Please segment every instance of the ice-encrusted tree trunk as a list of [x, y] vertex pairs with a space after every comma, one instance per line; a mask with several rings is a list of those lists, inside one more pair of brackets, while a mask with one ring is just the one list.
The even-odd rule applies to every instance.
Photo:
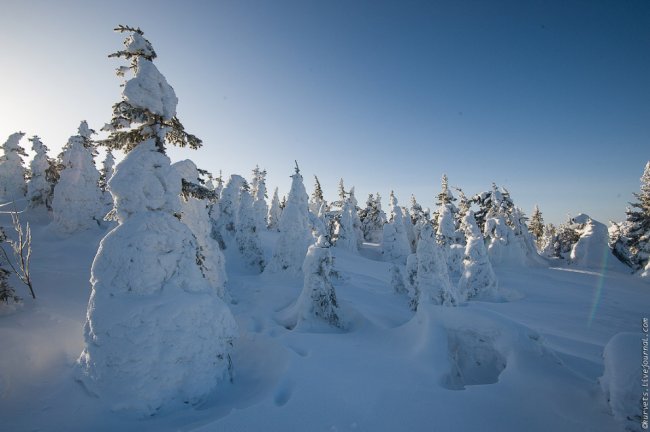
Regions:
[[112, 402], [114, 409], [129, 409], [149, 416], [167, 404], [195, 403], [214, 389], [229, 367], [230, 348], [238, 328], [230, 311], [201, 272], [198, 257], [200, 250], [194, 235], [177, 217], [182, 211], [180, 200], [182, 182], [165, 153], [166, 138], [177, 144], [201, 145], [199, 139], [189, 139], [175, 115], [177, 101], [174, 91], [153, 63], [155, 52], [140, 30], [121, 26], [116, 30], [130, 33], [125, 42], [125, 49], [113, 55], [133, 60], [130, 68], [119, 69], [123, 73], [132, 71], [134, 76], [123, 85], [122, 100], [114, 108], [114, 116], [109, 127], [112, 132], [106, 143], [110, 147], [123, 149], [127, 154], [108, 184], [115, 202], [118, 225], [103, 238], [92, 266], [91, 277], [92, 289], [84, 332], [85, 346], [79, 360], [80, 379], [90, 391]]
[[[106, 213], [102, 193], [99, 187], [99, 179], [100, 175], [94, 164], [92, 152], [93, 147], [89, 147], [85, 145], [86, 138], [79, 134], [70, 137], [61, 158], [63, 168], [60, 174], [59, 180], [54, 189], [52, 203], [54, 224], [59, 231], [69, 234], [99, 226], [102, 222], [103, 218]], [[79, 133], [84, 132], [80, 126]]]
[[303, 289], [294, 307], [292, 322], [297, 326], [315, 319], [323, 321], [333, 326], [340, 328], [344, 327], [337, 299], [336, 293], [331, 281], [331, 276], [333, 268], [333, 261], [329, 244], [324, 236], [320, 236], [316, 242], [308, 248], [302, 267], [304, 275]]
[[463, 227], [467, 240], [463, 262], [463, 272], [458, 284], [458, 290], [460, 295], [463, 300], [470, 300], [477, 297], [490, 297], [495, 294], [498, 286], [498, 282], [489, 259], [482, 235], [478, 227], [472, 211], [469, 211], [463, 219]]
[[418, 305], [425, 304], [431, 304], [447, 306], [453, 306], [457, 304], [457, 296], [456, 291], [452, 285], [449, 278], [446, 260], [441, 246], [437, 243], [435, 234], [431, 225], [427, 224], [422, 227], [421, 235], [416, 254], [417, 256], [417, 263], [416, 284], [418, 292], [416, 310]]
[[36, 153], [30, 164], [31, 177], [27, 185], [27, 198], [30, 208], [46, 207], [49, 211], [51, 209], [54, 186], [50, 180], [48, 173], [54, 163], [47, 155], [48, 148], [42, 142], [38, 136], [34, 136], [28, 140], [32, 143], [32, 150]]
[[26, 157], [26, 151], [18, 144], [25, 134], [22, 132], [17, 132], [10, 135], [6, 141], [2, 146], [3, 154], [0, 158], [0, 200], [7, 201], [12, 201], [24, 197], [27, 191], [26, 176], [27, 172], [22, 157]]
[[272, 198], [271, 205], [268, 216], [268, 226], [269, 230], [275, 231], [279, 230], [279, 223], [282, 211], [280, 207], [280, 203], [278, 195], [278, 188], [276, 187]]
[[[210, 204], [207, 200], [188, 194], [183, 194], [181, 200], [181, 222], [188, 226], [194, 235], [198, 246], [197, 258], [203, 275], [221, 299], [230, 302], [230, 295], [226, 289], [227, 279], [225, 264], [225, 258], [216, 240], [211, 237], [212, 225], [209, 217], [208, 210]], [[171, 165], [185, 183], [199, 184], [199, 172], [195, 164], [190, 160], [184, 160]]]
[[403, 222], [402, 209], [399, 207], [397, 199], [391, 190], [390, 199], [390, 221], [383, 226], [382, 244], [384, 260], [400, 264], [405, 264], [408, 256], [411, 252], [411, 248], [409, 242]]
[[295, 173], [291, 176], [292, 184], [285, 208], [283, 209], [279, 225], [280, 235], [276, 243], [271, 260], [266, 269], [270, 272], [285, 272], [296, 275], [301, 272], [305, 254], [309, 246], [313, 241], [312, 230], [310, 222], [308, 206], [308, 196], [305, 189], [298, 165], [296, 164]]
[[249, 191], [248, 184], [244, 181], [241, 186], [238, 215], [238, 222], [235, 237], [239, 251], [246, 265], [257, 272], [261, 273], [264, 269], [265, 265], [265, 260], [258, 231], [259, 215], [252, 197]]

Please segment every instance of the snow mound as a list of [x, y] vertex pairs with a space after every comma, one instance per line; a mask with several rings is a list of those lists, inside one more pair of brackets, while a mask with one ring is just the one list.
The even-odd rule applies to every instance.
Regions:
[[587, 214], [580, 214], [571, 219], [573, 224], [577, 225], [577, 231], [580, 237], [578, 241], [574, 244], [571, 252], [570, 259], [572, 264], [582, 267], [595, 269], [612, 268], [620, 268], [618, 259], [614, 257], [609, 246], [609, 235], [608, 228], [603, 224], [592, 219]]
[[[604, 367], [604, 372], [599, 381], [608, 403], [615, 418], [625, 425], [626, 430], [641, 430], [642, 414], [642, 396], [645, 394], [647, 404], [648, 390], [647, 383], [648, 361], [645, 357], [645, 366], [643, 365], [642, 351], [643, 347], [648, 348], [647, 335], [645, 341], [640, 333], [618, 333], [610, 339], [603, 351]], [[646, 386], [642, 387], [642, 370], [644, 366], [646, 374]]]
[[163, 117], [164, 120], [171, 120], [176, 114], [176, 110], [178, 99], [172, 87], [167, 83], [166, 79], [152, 62], [140, 56], [137, 61], [136, 69], [137, 71], [134, 77], [125, 83], [123, 94], [123, 98], [128, 102], [135, 107], [147, 110], [153, 113]]

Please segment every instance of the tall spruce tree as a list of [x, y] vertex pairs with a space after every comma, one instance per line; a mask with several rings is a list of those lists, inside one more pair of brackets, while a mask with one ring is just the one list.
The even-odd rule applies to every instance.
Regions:
[[544, 237], [544, 221], [541, 212], [537, 204], [535, 206], [531, 218], [529, 228], [530, 233], [533, 235], [538, 250], [541, 250], [542, 248]]
[[112, 133], [105, 142], [110, 148], [121, 149], [127, 153], [108, 184], [114, 199], [118, 226], [103, 237], [91, 270], [92, 289], [84, 331], [85, 347], [79, 359], [80, 378], [91, 391], [118, 403], [114, 408], [134, 410], [145, 415], [153, 415], [162, 405], [196, 403], [213, 390], [228, 368], [230, 347], [238, 332], [234, 317], [201, 272], [199, 247], [190, 229], [180, 221], [182, 181], [165, 153], [166, 142], [197, 147], [201, 141], [185, 132], [176, 116], [177, 96], [152, 61], [157, 55], [139, 28], [120, 26], [115, 30], [128, 33], [124, 49], [110, 56], [130, 60], [130, 67], [119, 68], [118, 75], [133, 74], [123, 86], [122, 101], [114, 105], [113, 116], [108, 128]]

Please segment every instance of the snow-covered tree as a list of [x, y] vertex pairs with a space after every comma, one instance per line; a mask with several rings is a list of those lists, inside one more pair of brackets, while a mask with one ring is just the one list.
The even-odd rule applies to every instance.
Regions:
[[383, 232], [382, 243], [384, 260], [405, 265], [408, 255], [411, 253], [411, 249], [403, 221], [402, 210], [399, 206], [397, 199], [391, 190], [389, 205], [390, 207], [390, 221], [383, 226]]
[[100, 171], [100, 178], [99, 183], [101, 191], [106, 191], [107, 189], [108, 183], [114, 172], [115, 160], [111, 149], [108, 149], [105, 157], [102, 163], [102, 168]]
[[381, 243], [383, 232], [383, 227], [386, 222], [386, 214], [382, 211], [381, 206], [380, 195], [374, 196], [370, 194], [366, 203], [366, 207], [360, 211], [359, 216], [361, 223], [361, 229], [363, 233], [363, 237], [366, 241], [374, 243]]
[[416, 311], [418, 305], [425, 303], [448, 306], [454, 306], [457, 302], [457, 296], [455, 290], [450, 281], [445, 256], [441, 247], [437, 242], [431, 224], [425, 224], [422, 229], [420, 239], [417, 249], [417, 266], [416, 283], [418, 295], [417, 300], [417, 304], [414, 308]]
[[349, 192], [348, 199], [350, 203], [353, 226], [357, 243], [357, 247], [361, 247], [363, 243], [363, 234], [362, 225], [359, 214], [360, 209], [358, 205], [358, 201], [355, 195], [355, 186], [351, 187]]
[[248, 184], [244, 181], [241, 186], [239, 205], [238, 220], [236, 231], [236, 239], [239, 251], [246, 265], [256, 271], [261, 273], [264, 269], [265, 263], [264, 256], [258, 231], [258, 227], [257, 210], [249, 190]]
[[114, 197], [118, 226], [103, 238], [93, 263], [91, 274], [92, 289], [84, 332], [85, 346], [79, 360], [80, 378], [89, 390], [116, 403], [114, 408], [132, 410], [145, 414], [152, 414], [165, 404], [195, 403], [214, 389], [228, 368], [230, 347], [237, 334], [237, 326], [232, 314], [202, 273], [198, 257], [200, 249], [191, 230], [176, 217], [182, 210], [180, 200], [182, 182], [165, 153], [166, 136], [175, 144], [189, 143], [178, 136], [183, 127], [175, 117], [177, 100], [174, 91], [153, 63], [155, 52], [140, 30], [121, 26], [117, 30], [131, 33], [125, 42], [125, 49], [113, 55], [133, 60], [130, 67], [118, 70], [123, 74], [130, 71], [135, 75], [123, 85], [122, 100], [115, 108], [112, 124], [116, 129], [109, 138], [110, 147], [123, 149], [127, 153], [108, 185]]
[[332, 284], [333, 260], [330, 250], [330, 246], [324, 236], [320, 236], [316, 242], [308, 248], [302, 267], [304, 278], [303, 289], [295, 305], [293, 322], [299, 326], [315, 319], [340, 328], [345, 326], [339, 307], [335, 290]]
[[234, 174], [229, 177], [228, 182], [222, 192], [221, 198], [218, 202], [218, 215], [215, 220], [215, 228], [213, 232], [216, 233], [218, 240], [222, 248], [230, 247], [234, 239], [239, 219], [239, 214], [241, 190], [246, 182], [244, 178], [238, 175]]
[[313, 214], [318, 215], [322, 208], [323, 204], [326, 204], [320, 182], [317, 176], [314, 176], [315, 182], [314, 186], [314, 190], [310, 198], [309, 203], [309, 209]]
[[26, 151], [18, 144], [25, 134], [21, 131], [10, 135], [2, 147], [4, 153], [0, 158], [0, 200], [7, 201], [12, 201], [24, 197], [27, 191], [27, 186], [25, 178], [27, 172], [22, 157], [26, 156]]
[[335, 242], [335, 247], [354, 252], [358, 251], [357, 237], [354, 226], [354, 214], [356, 213], [352, 202], [349, 198], [344, 200], [344, 204], [336, 224], [336, 229], [334, 234]]
[[[181, 222], [188, 226], [194, 235], [198, 247], [197, 260], [203, 275], [220, 298], [227, 302], [231, 300], [226, 287], [227, 279], [225, 265], [225, 259], [217, 241], [211, 237], [212, 226], [208, 212], [210, 203], [206, 200], [187, 194], [181, 194]], [[195, 184], [199, 183], [199, 172], [195, 164], [190, 160], [184, 160], [171, 165], [184, 182]]]
[[640, 193], [633, 193], [637, 201], [630, 204], [626, 211], [626, 219], [622, 224], [618, 224], [611, 239], [614, 254], [624, 263], [631, 267], [636, 271], [644, 270], [647, 274], [647, 268], [650, 261], [650, 161], [648, 161], [645, 166], [641, 181]]
[[280, 235], [274, 249], [272, 257], [267, 269], [271, 272], [286, 272], [292, 274], [300, 274], [305, 255], [309, 246], [313, 241], [312, 231], [310, 222], [308, 206], [308, 197], [303, 182], [303, 178], [296, 162], [295, 173], [291, 176], [292, 183], [286, 205], [282, 212], [279, 224]]
[[269, 209], [266, 200], [267, 196], [266, 181], [266, 177], [267, 173], [266, 170], [260, 170], [258, 165], [253, 171], [253, 181], [251, 184], [250, 194], [252, 195], [253, 201], [252, 205], [253, 213], [252, 213], [257, 231], [260, 231], [267, 228], [268, 223], [267, 220]]
[[[93, 162], [92, 148], [84, 145], [86, 138], [81, 135], [75, 135], [70, 137], [62, 156], [61, 160], [63, 168], [60, 174], [59, 180], [54, 189], [52, 204], [54, 223], [58, 230], [65, 233], [73, 233], [101, 225], [103, 218], [106, 213], [102, 193], [99, 187], [99, 179], [100, 175]], [[80, 125], [79, 133], [85, 132]]]
[[[19, 296], [15, 293], [15, 289], [11, 286], [8, 279], [11, 273], [5, 266], [6, 259], [2, 259], [0, 262], [0, 303], [6, 303], [6, 304], [19, 302], [21, 300]], [[2, 247], [2, 243], [7, 242], [7, 237], [2, 227], [0, 227], [0, 247]]]
[[463, 260], [463, 272], [458, 284], [458, 291], [461, 298], [465, 300], [469, 300], [479, 297], [492, 297], [496, 292], [498, 283], [486, 250], [483, 237], [477, 225], [472, 211], [468, 211], [463, 219], [462, 228], [464, 230], [467, 241], [465, 249], [465, 256]]
[[400, 266], [392, 263], [389, 269], [389, 273], [391, 280], [391, 284], [396, 294], [408, 294], [408, 290], [404, 282], [404, 278], [401, 271]]
[[278, 188], [276, 187], [274, 191], [273, 197], [271, 202], [271, 206], [269, 210], [268, 219], [268, 229], [276, 231], [279, 229], [279, 223], [282, 212], [280, 205], [278, 194]]
[[541, 250], [543, 242], [544, 236], [544, 221], [541, 212], [537, 204], [535, 206], [531, 218], [529, 228], [530, 233], [533, 235], [538, 250]]
[[453, 202], [457, 200], [449, 189], [447, 174], [443, 174], [441, 181], [441, 192], [438, 194], [436, 203], [438, 206], [445, 205], [449, 205], [447, 204], [453, 205]]
[[36, 153], [30, 164], [31, 177], [27, 185], [27, 198], [30, 208], [44, 207], [51, 210], [54, 186], [48, 173], [54, 163], [47, 155], [48, 149], [42, 142], [38, 136], [34, 136], [28, 140], [32, 143], [32, 150]]
[[215, 193], [216, 198], [220, 200], [222, 192], [223, 191], [224, 183], [221, 170], [219, 172], [219, 176], [214, 178], [213, 180], [213, 184], [214, 188], [213, 189]]

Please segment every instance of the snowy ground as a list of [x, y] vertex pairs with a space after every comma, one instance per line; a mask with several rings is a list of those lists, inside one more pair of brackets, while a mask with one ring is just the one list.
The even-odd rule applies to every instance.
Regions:
[[[519, 293], [516, 300], [506, 303], [473, 302], [458, 308], [429, 307], [415, 314], [409, 310], [407, 298], [392, 293], [387, 264], [381, 262], [377, 245], [365, 245], [360, 256], [333, 249], [340, 277], [334, 284], [351, 327], [345, 332], [324, 327], [310, 333], [289, 330], [281, 325], [282, 312], [298, 297], [303, 281], [278, 276], [252, 275], [237, 266], [237, 259], [227, 250], [229, 289], [235, 302], [231, 306], [240, 327], [240, 337], [235, 346], [233, 377], [200, 405], [167, 410], [145, 419], [111, 411], [108, 402], [89, 395], [73, 378], [73, 366], [82, 350], [83, 328], [90, 289], [89, 272], [99, 241], [107, 230], [99, 228], [69, 237], [56, 234], [47, 224], [47, 215], [29, 214], [34, 237], [33, 276], [38, 299], [32, 302], [20, 285], [13, 283], [25, 299], [23, 308], [0, 314], [0, 429], [4, 431], [452, 431], [481, 430], [510, 431], [611, 431], [623, 429], [610, 413], [597, 379], [603, 374], [602, 348], [618, 332], [641, 332], [641, 318], [650, 314], [649, 286], [620, 267], [604, 272], [551, 263], [549, 268], [495, 268], [501, 286]], [[262, 239], [268, 259], [277, 234], [266, 232]], [[8, 226], [8, 214], [0, 215], [2, 226]]]

